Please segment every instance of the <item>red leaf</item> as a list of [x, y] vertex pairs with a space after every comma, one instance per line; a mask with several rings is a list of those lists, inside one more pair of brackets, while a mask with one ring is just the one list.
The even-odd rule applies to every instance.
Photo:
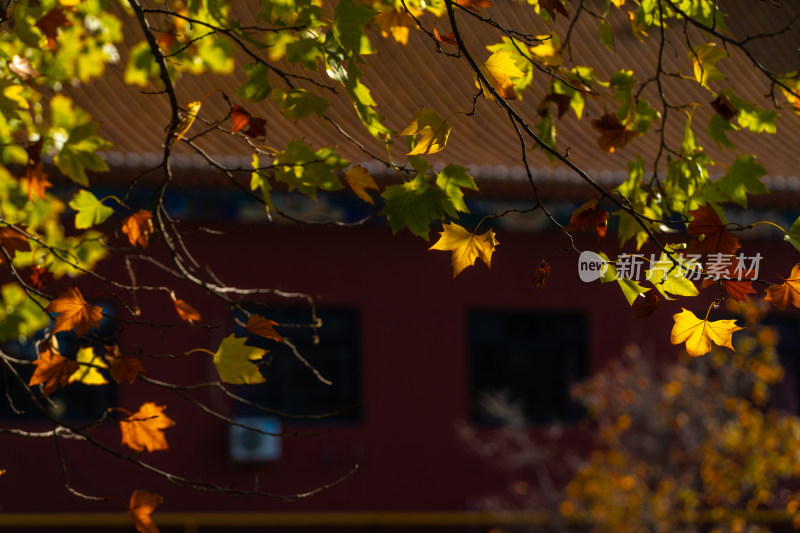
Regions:
[[596, 230], [599, 239], [605, 237], [607, 230], [607, 221], [609, 214], [607, 211], [597, 208], [597, 199], [593, 199], [576, 209], [573, 213], [569, 225], [563, 229], [566, 231], [581, 231], [592, 228]]
[[47, 43], [50, 50], [54, 50], [57, 45], [56, 40], [58, 28], [73, 25], [65, 16], [65, 9], [61, 7], [55, 7], [50, 10], [35, 24], [47, 38]]
[[232, 122], [231, 132], [233, 133], [245, 129], [249, 125], [251, 117], [250, 113], [245, 110], [245, 109], [238, 105], [234, 105], [230, 115]]
[[[728, 266], [728, 272], [723, 276], [732, 279], [732, 281], [724, 280], [717, 280], [705, 278], [701, 285], [701, 289], [710, 286], [720, 282], [728, 295], [735, 300], [747, 302], [747, 294], [756, 294], [751, 282], [746, 280], [752, 279], [756, 273], [752, 270], [746, 271], [739, 270], [737, 273], [737, 264], [733, 263]], [[736, 279], [741, 277], [741, 280]]]
[[565, 7], [560, 0], [539, 0], [539, 5], [546, 10], [552, 19], [555, 20], [557, 15], [557, 13], [561, 13], [564, 17], [569, 17], [568, 13]]
[[630, 130], [626, 126], [622, 125], [618, 118], [613, 114], [605, 114], [602, 118], [592, 122], [592, 127], [601, 134], [597, 144], [605, 151], [612, 153], [618, 148], [622, 148], [638, 135], [638, 132]]
[[644, 318], [650, 315], [657, 309], [660, 300], [657, 291], [652, 288], [645, 292], [643, 298], [636, 298], [633, 307], [634, 312], [630, 317], [631, 320], [635, 320]]
[[695, 239], [690, 242], [687, 248], [687, 253], [716, 254], [714, 253], [734, 254], [740, 246], [739, 242], [725, 227], [716, 211], [709, 203], [688, 212], [693, 218], [688, 227], [688, 233], [696, 237], [704, 234], [704, 240]]
[[457, 45], [457, 42], [453, 31], [445, 34], [440, 34], [434, 24], [433, 32], [435, 39], [439, 42], [444, 44]]
[[730, 121], [738, 112], [738, 110], [726, 94], [721, 92], [711, 103], [712, 108], [726, 121]]
[[537, 271], [533, 276], [531, 281], [536, 284], [538, 289], [542, 290], [546, 284], [546, 280], [550, 273], [551, 267], [549, 263], [545, 260], [541, 260], [538, 266]]
[[244, 132], [244, 134], [250, 137], [255, 138], [266, 137], [266, 120], [262, 118], [256, 117], [252, 117], [249, 122], [249, 126]]
[[27, 279], [28, 283], [33, 287], [40, 290], [42, 289], [54, 279], [53, 274], [45, 268], [37, 265], [31, 267], [32, 270]]
[[[17, 251], [30, 251], [30, 245], [26, 237], [10, 227], [0, 227], [0, 245], [5, 251], [8, 256], [13, 259]], [[5, 255], [0, 253], [0, 265], [5, 264]]]

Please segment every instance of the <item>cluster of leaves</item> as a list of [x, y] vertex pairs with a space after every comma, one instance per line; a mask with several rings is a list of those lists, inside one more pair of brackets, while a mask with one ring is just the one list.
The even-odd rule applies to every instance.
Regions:
[[[32, 391], [44, 412], [49, 394], [76, 381], [89, 385], [149, 382], [143, 353], [103, 341], [96, 332], [107, 312], [82, 295], [80, 276], [94, 278], [122, 307], [116, 322], [159, 327], [137, 303], [138, 290], [160, 291], [169, 297], [181, 327], [214, 326], [161, 280], [138, 284], [133, 263], [147, 261], [173, 277], [172, 286], [188, 283], [248, 317], [247, 331], [291, 346], [298, 360], [326, 382], [274, 327], [279, 325], [248, 310], [264, 296], [306, 297], [266, 288], [234, 287], [194, 260], [163, 200], [173, 178], [172, 156], [176, 146], [187, 145], [239, 189], [264, 203], [266, 214], [286, 215], [272, 201], [276, 188], [311, 197], [346, 187], [388, 221], [393, 233], [404, 229], [427, 240], [432, 223], [442, 223], [441, 238], [429, 248], [451, 252], [454, 278], [479, 259], [489, 267], [498, 241], [493, 229], [477, 232], [485, 220], [521, 210], [496, 213], [469, 229], [454, 221], [470, 210], [464, 196], [478, 191], [469, 169], [454, 162], [436, 166], [433, 158], [445, 158], [455, 117], [472, 119], [481, 105], [508, 116], [508, 133], [520, 146], [520, 160], [537, 201], [525, 213], [540, 211], [564, 234], [570, 252], [579, 252], [572, 234], [589, 229], [605, 240], [610, 220], [616, 224], [620, 243], [634, 241], [638, 251], [650, 241], [660, 254], [647, 271], [648, 289], [597, 250], [606, 263], [602, 281], [616, 281], [639, 319], [651, 314], [661, 300], [696, 296], [700, 290], [685, 273], [698, 267], [685, 254], [716, 255], [735, 265], [740, 246], [725, 215], [724, 204], [747, 207], [748, 196], [768, 192], [760, 178], [767, 172], [753, 155], [736, 150], [736, 131], [774, 135], [779, 113], [800, 114], [800, 79], [796, 72], [771, 72], [755, 61], [753, 69], [774, 97], [776, 108], [761, 108], [724, 76], [724, 66], [734, 52], [750, 59], [749, 41], [733, 38], [716, 1], [608, 0], [599, 12], [582, 2], [526, 0], [513, 7], [534, 10], [543, 30], [534, 34], [498, 23], [492, 14], [503, 9], [486, 0], [341, 0], [331, 7], [319, 0], [260, 0], [258, 13], [249, 13], [224, 0], [157, 2], [150, 8], [139, 0], [122, 1], [123, 14], [115, 13], [105, 1], [43, 0], [9, 4], [0, 44], [0, 236], [0, 262], [10, 277], [0, 292], [0, 341], [39, 338], [35, 362], [1, 353], [6, 373]], [[141, 40], [128, 50], [123, 80], [169, 102], [169, 116], [154, 117], [153, 134], [164, 131], [161, 162], [154, 170], [160, 181], [151, 205], [129, 205], [131, 196], [98, 198], [89, 185], [91, 174], [110, 170], [102, 155], [112, 142], [98, 134], [98, 124], [67, 95], [65, 88], [91, 83], [121, 58], [118, 48], [128, 30]], [[474, 73], [474, 95], [463, 104], [466, 111], [444, 116], [428, 106], [391, 118], [408, 125], [397, 133], [388, 127], [363, 76], [376, 50], [371, 41], [379, 35], [407, 46], [412, 28], [441, 54], [443, 61], [462, 61]], [[597, 132], [597, 145], [603, 152], [630, 152], [637, 139], [648, 134], [659, 139], [657, 152], [629, 161], [627, 180], [608, 191], [558, 149], [557, 128], [563, 120], [581, 120], [590, 110], [600, 116], [586, 125]], [[573, 61], [574, 27], [581, 15], [596, 23], [601, 44], [613, 51], [619, 18], [626, 20], [637, 39], [658, 44], [658, 64], [646, 75], [624, 67], [609, 73]], [[553, 163], [567, 167], [598, 197], [574, 211], [570, 221], [556, 219], [539, 194], [529, 152], [536, 147]], [[369, 161], [391, 170], [397, 180], [380, 184], [364, 165], [346, 160], [338, 146], [315, 146], [300, 137], [270, 147], [269, 112], [293, 121], [326, 120]], [[724, 298], [745, 301], [757, 282], [767, 287], [765, 299], [780, 308], [800, 305], [800, 266], [778, 285], [733, 268], [718, 276], [703, 270], [701, 287], [718, 287], [717, 303]], [[167, 449], [166, 432], [173, 422], [157, 402], [146, 402], [133, 412], [111, 405], [105, 416], [119, 417], [122, 445], [137, 452]], [[266, 352], [231, 334], [215, 352], [201, 346], [190, 352], [209, 353], [220, 378], [215, 386], [237, 399], [225, 384], [257, 384], [265, 381], [259, 363]], [[702, 320], [691, 309], [676, 313], [672, 339], [694, 357], [707, 353], [715, 344], [732, 348], [738, 326], [731, 320], [708, 321], [711, 305]], [[229, 108], [225, 117], [204, 117], [206, 100], [217, 90], [179, 102], [175, 90], [187, 75], [229, 76], [240, 68], [247, 78], [233, 95], [219, 91]], [[197, 146], [197, 139], [208, 134], [232, 138], [252, 153], [250, 169], [228, 167]], [[722, 178], [712, 179], [713, 160], [702, 147], [692, 109], [703, 108], [711, 117], [702, 133], [720, 149], [736, 155]], [[666, 33], [679, 32], [687, 45], [685, 70], [669, 71], [663, 63]], [[348, 99], [362, 129], [348, 132], [328, 111], [339, 93]], [[131, 500], [131, 514], [140, 530], [152, 530], [145, 516], [160, 498], [137, 490]], [[707, 92], [710, 103], [677, 101], [665, 88], [667, 79]], [[477, 45], [464, 39], [464, 21], [486, 25], [498, 39]], [[126, 273], [100, 275], [95, 266], [113, 251], [125, 258]], [[54, 433], [67, 431], [120, 458], [129, 457], [94, 440], [88, 430], [64, 426], [53, 417]], [[74, 330], [81, 345], [78, 353], [62, 355], [56, 333]], [[525, 116], [511, 101], [541, 95], [534, 117]], [[691, 242], [660, 242], [669, 228], [686, 228]], [[552, 270], [544, 259], [533, 276], [541, 290]], [[800, 218], [783, 234], [800, 251]], [[669, 137], [676, 113], [682, 122], [680, 139]], [[22, 379], [17, 368], [35, 365], [31, 380]], [[200, 483], [170, 475], [169, 481], [193, 487]], [[385, 155], [372, 152], [367, 141], [386, 145]], [[557, 21], [570, 19], [568, 31], [560, 36]], [[74, 221], [65, 222], [66, 206], [75, 211]], [[219, 484], [218, 492], [234, 492]]]
[[765, 531], [753, 512], [768, 509], [784, 512], [798, 525], [798, 497], [783, 481], [799, 474], [800, 445], [796, 438], [800, 425], [797, 416], [766, 409], [770, 388], [784, 377], [776, 354], [777, 335], [773, 329], [759, 324], [767, 307], [735, 302], [730, 307], [745, 319], [748, 330], [737, 340], [737, 353], [716, 349], [706, 358], [693, 359], [658, 371], [635, 349], [575, 389], [575, 395], [586, 406], [597, 427], [598, 449], [568, 484], [566, 497], [559, 508], [566, 517], [583, 516], [605, 531]]

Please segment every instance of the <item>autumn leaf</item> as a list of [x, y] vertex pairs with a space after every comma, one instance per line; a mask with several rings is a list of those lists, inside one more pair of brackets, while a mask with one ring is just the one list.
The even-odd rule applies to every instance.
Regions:
[[252, 115], [239, 105], [234, 105], [231, 111], [230, 116], [232, 122], [231, 133], [234, 133], [248, 127], [251, 116]]
[[49, 395], [55, 391], [58, 387], [67, 385], [72, 374], [79, 368], [79, 364], [60, 355], [55, 348], [48, 347], [40, 349], [39, 356], [33, 363], [37, 366], [29, 382], [28, 386], [44, 385], [43, 392], [44, 395]]
[[488, 231], [481, 235], [477, 235], [454, 223], [442, 225], [444, 231], [440, 232], [441, 238], [428, 249], [433, 250], [452, 251], [452, 264], [454, 271], [454, 278], [467, 267], [474, 265], [475, 259], [480, 258], [491, 269], [491, 256], [498, 243], [492, 230]]
[[364, 167], [360, 165], [355, 165], [348, 170], [345, 174], [345, 180], [350, 187], [359, 198], [370, 204], [374, 205], [374, 201], [370, 195], [365, 190], [370, 189], [381, 190], [372, 177]]
[[800, 308], [800, 264], [796, 264], [793, 268], [789, 278], [784, 280], [784, 283], [777, 285], [773, 285], [767, 288], [764, 300], [770, 302], [777, 308], [782, 310], [787, 308], [790, 303], [796, 307]]
[[226, 383], [237, 384], [253, 384], [265, 382], [265, 378], [261, 374], [258, 367], [252, 361], [261, 359], [267, 352], [262, 349], [245, 345], [246, 338], [237, 338], [233, 334], [223, 339], [217, 352], [213, 354], [213, 361], [221, 380]]
[[671, 344], [679, 344], [685, 341], [687, 353], [694, 357], [700, 356], [711, 350], [712, 343], [733, 349], [731, 342], [733, 333], [744, 328], [736, 326], [734, 319], [722, 320], [711, 322], [706, 319], [699, 319], [692, 312], [682, 308], [682, 312], [672, 316], [675, 322], [671, 334]]
[[76, 361], [79, 365], [78, 369], [69, 376], [69, 384], [77, 381], [87, 385], [105, 385], [109, 383], [104, 376], [99, 372], [98, 368], [107, 368], [107, 364], [95, 353], [93, 348], [91, 346], [79, 349], [76, 357]]
[[725, 92], [720, 92], [716, 98], [711, 103], [712, 108], [726, 121], [729, 121], [737, 115], [738, 110]]
[[[8, 256], [13, 260], [17, 251], [24, 252], [31, 250], [28, 238], [11, 227], [4, 226], [0, 228], [0, 245], [5, 251]], [[0, 254], [0, 265], [5, 264], [5, 254]]]
[[134, 490], [131, 496], [128, 513], [136, 528], [139, 533], [159, 533], [158, 529], [150, 516], [158, 506], [163, 502], [163, 498], [159, 495], [148, 492], [144, 490]]
[[146, 451], [150, 452], [168, 449], [168, 445], [163, 431], [176, 423], [164, 414], [165, 406], [159, 406], [152, 402], [145, 402], [137, 412], [120, 421], [120, 428], [122, 436], [122, 444], [136, 451]]
[[702, 86], [710, 90], [709, 83], [715, 81], [725, 79], [724, 75], [717, 69], [716, 63], [722, 59], [728, 56], [727, 52], [712, 42], [708, 42], [696, 47], [688, 54], [693, 64], [694, 75], [697, 82]]
[[454, 34], [452, 31], [448, 33], [444, 34], [439, 33], [439, 32], [434, 24], [433, 32], [435, 39], [439, 42], [445, 44], [453, 45], [457, 45], [457, 41]]
[[476, 12], [482, 8], [495, 7], [489, 0], [454, 0], [457, 4], [471, 11]]
[[180, 319], [191, 324], [202, 320], [200, 313], [184, 300], [175, 298], [174, 292], [170, 294], [173, 301], [176, 311], [179, 315]]
[[12, 59], [12, 61], [8, 63], [8, 69], [23, 80], [27, 80], [38, 76], [41, 74], [31, 66], [28, 58], [15, 54]]
[[642, 298], [636, 298], [633, 305], [633, 312], [629, 319], [634, 320], [644, 318], [651, 315], [657, 308], [660, 300], [658, 296], [658, 291], [651, 288], [646, 292]]
[[103, 200], [99, 199], [88, 190], [82, 189], [73, 196], [68, 205], [76, 211], [74, 222], [76, 229], [86, 229], [103, 222], [109, 218], [113, 213], [113, 209], [103, 204]]
[[[517, 98], [513, 89], [514, 85], [509, 78], [520, 77], [524, 77], [525, 73], [517, 67], [515, 62], [512, 58], [512, 52], [506, 52], [499, 50], [491, 55], [481, 66], [481, 71], [486, 78], [494, 87], [502, 98], [510, 100]], [[483, 93], [486, 98], [492, 99], [492, 94], [483, 86]]]
[[408, 44], [409, 30], [409, 26], [414, 24], [413, 19], [406, 13], [404, 9], [394, 9], [384, 8], [378, 15], [374, 17], [373, 21], [380, 29], [382, 37], [386, 38], [391, 34], [394, 40], [404, 46]]
[[25, 179], [27, 183], [27, 193], [29, 201], [33, 201], [34, 197], [35, 196], [45, 200], [46, 193], [46, 189], [52, 186], [43, 170], [43, 163], [39, 162], [34, 164], [28, 163], [26, 171]]
[[546, 280], [550, 273], [551, 267], [549, 263], [545, 260], [541, 260], [533, 277], [531, 281], [536, 284], [537, 288], [541, 291], [544, 287], [546, 283]]
[[555, 21], [558, 13], [562, 14], [565, 17], [569, 18], [568, 12], [563, 4], [560, 0], [539, 0], [539, 6], [545, 9], [552, 19]]
[[623, 125], [617, 117], [613, 114], [605, 114], [600, 119], [592, 121], [592, 127], [601, 134], [598, 140], [598, 145], [606, 152], [613, 153], [619, 148], [626, 146], [632, 139], [639, 135], [639, 132], [629, 129], [627, 125]]
[[254, 334], [283, 343], [286, 339], [279, 334], [273, 329], [279, 323], [268, 319], [256, 314], [252, 314], [249, 318], [245, 329]]
[[704, 240], [695, 239], [690, 242], [687, 248], [687, 253], [711, 254], [715, 253], [732, 254], [740, 247], [739, 241], [728, 231], [715, 210], [709, 203], [687, 212], [693, 217], [688, 226], [687, 230], [690, 235], [697, 236], [704, 235]]
[[434, 111], [428, 108], [423, 108], [415, 112], [415, 117], [411, 122], [399, 135], [420, 135], [420, 138], [412, 149], [407, 155], [431, 154], [441, 151], [446, 145], [451, 129], [450, 125]]
[[537, 107], [537, 111], [540, 116], [545, 116], [550, 113], [548, 106], [551, 103], [555, 103], [557, 108], [557, 115], [560, 119], [569, 109], [572, 101], [572, 97], [566, 94], [548, 93], [543, 99]]
[[53, 334], [75, 328], [78, 337], [85, 335], [92, 327], [96, 327], [102, 318], [102, 308], [86, 303], [79, 289], [75, 287], [69, 287], [54, 300], [50, 302], [46, 310], [51, 313], [59, 313], [55, 320]]
[[45, 268], [38, 265], [31, 266], [31, 272], [27, 278], [28, 283], [33, 287], [40, 290], [42, 289], [54, 279], [53, 274]]
[[575, 210], [572, 214], [569, 225], [564, 228], [564, 231], [582, 231], [587, 229], [594, 228], [598, 235], [598, 239], [605, 237], [607, 230], [607, 220], [609, 216], [608, 212], [597, 207], [598, 203], [596, 199], [592, 199]]
[[150, 237], [154, 231], [151, 212], [147, 210], [140, 210], [123, 220], [122, 228], [122, 232], [127, 235], [132, 246], [140, 245], [143, 248], [147, 248]]
[[137, 378], [139, 374], [144, 372], [144, 368], [140, 359], [124, 355], [120, 353], [117, 346], [106, 346], [105, 360], [111, 365], [109, 371], [110, 375], [116, 382], [120, 384], [124, 382], [133, 383]]
[[55, 50], [57, 46], [56, 39], [59, 28], [64, 27], [71, 26], [72, 22], [67, 19], [65, 15], [66, 9], [59, 7], [51, 9], [40, 19], [36, 22], [35, 26], [39, 28], [45, 36], [47, 40], [47, 45], [50, 50]]
[[728, 265], [728, 272], [722, 277], [729, 278], [728, 280], [716, 280], [709, 278], [705, 278], [701, 284], [701, 288], [705, 288], [720, 283], [723, 287], [728, 295], [735, 300], [746, 302], [748, 294], [757, 294], [750, 281], [747, 280], [754, 278], [755, 272], [752, 270], [746, 271], [738, 270], [735, 262]]
[[173, 144], [177, 143], [185, 135], [192, 125], [202, 105], [202, 101], [192, 101], [187, 104], [185, 112], [177, 125], [173, 130], [173, 139], [169, 142]]

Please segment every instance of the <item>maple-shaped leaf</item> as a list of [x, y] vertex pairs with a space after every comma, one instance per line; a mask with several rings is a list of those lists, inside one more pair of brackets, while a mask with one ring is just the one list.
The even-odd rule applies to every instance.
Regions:
[[434, 111], [428, 108], [423, 108], [415, 112], [415, 117], [411, 122], [399, 135], [420, 135], [419, 139], [411, 151], [407, 155], [432, 154], [441, 151], [446, 145], [451, 129], [450, 125]]
[[794, 266], [788, 279], [784, 278], [784, 283], [777, 285], [773, 285], [767, 288], [764, 300], [770, 302], [776, 307], [781, 310], [786, 309], [790, 303], [796, 307], [800, 308], [800, 264]]
[[78, 369], [69, 376], [69, 384], [77, 381], [87, 385], [105, 385], [109, 383], [104, 376], [99, 372], [98, 368], [107, 368], [107, 365], [100, 356], [96, 354], [93, 348], [91, 346], [79, 349], [76, 357], [76, 361], [79, 365]]
[[558, 13], [562, 14], [563, 16], [568, 18], [569, 16], [567, 11], [561, 0], [539, 0], [539, 6], [545, 9], [552, 19], [555, 21]]
[[41, 162], [31, 164], [29, 160], [26, 170], [25, 181], [26, 179], [28, 200], [33, 201], [34, 197], [45, 199], [46, 193], [46, 189], [52, 186], [43, 170], [43, 163]]
[[188, 131], [191, 127], [202, 105], [202, 101], [192, 101], [187, 104], [186, 111], [182, 116], [179, 122], [172, 131], [172, 138], [170, 142], [172, 144], [177, 143]]
[[726, 78], [716, 67], [716, 63], [722, 59], [728, 56], [727, 52], [713, 43], [705, 43], [693, 49], [688, 55], [693, 64], [694, 76], [698, 83], [705, 88], [710, 90], [708, 83]]
[[355, 165], [348, 170], [345, 174], [345, 180], [350, 187], [359, 198], [370, 204], [374, 205], [374, 201], [371, 196], [367, 193], [366, 189], [371, 189], [380, 190], [375, 181], [369, 173], [366, 168], [360, 165]]
[[572, 97], [566, 94], [548, 93], [538, 105], [537, 110], [540, 116], [545, 116], [550, 113], [548, 106], [551, 103], [555, 103], [557, 108], [557, 115], [559, 119], [568, 111], [572, 102]]
[[163, 502], [163, 498], [159, 495], [148, 492], [144, 490], [134, 490], [131, 496], [128, 512], [129, 516], [139, 533], [160, 533], [152, 519], [151, 515], [158, 506]]
[[[511, 81], [511, 78], [520, 77], [524, 77], [525, 73], [517, 67], [510, 51], [497, 50], [481, 66], [481, 71], [502, 98], [510, 100], [517, 98], [514, 89], [514, 85]], [[482, 87], [484, 96], [491, 99], [493, 97], [486, 87]]]
[[[31, 250], [28, 238], [11, 227], [3, 226], [5, 227], [0, 227], [0, 244], [10, 258], [13, 259], [17, 251], [24, 252]], [[0, 265], [5, 264], [5, 255], [0, 253]]]
[[454, 223], [449, 224], [443, 224], [443, 230], [440, 234], [440, 239], [428, 249], [433, 250], [452, 251], [452, 264], [454, 272], [454, 278], [467, 267], [474, 265], [475, 259], [480, 258], [491, 269], [491, 257], [498, 243], [492, 230], [488, 231], [481, 235], [477, 235]]
[[572, 214], [569, 225], [564, 228], [564, 231], [582, 231], [587, 229], [594, 228], [597, 233], [599, 238], [605, 237], [607, 230], [607, 220], [609, 216], [608, 212], [597, 207], [598, 203], [596, 199], [592, 199], [575, 210]]
[[274, 326], [279, 324], [276, 322], [268, 319], [256, 314], [252, 314], [249, 318], [245, 329], [254, 334], [283, 343], [286, 339], [274, 330]]
[[495, 7], [489, 0], [454, 0], [457, 4], [471, 11], [476, 12], [482, 8]]
[[79, 368], [79, 364], [60, 355], [55, 348], [48, 347], [41, 348], [38, 359], [32, 362], [37, 366], [29, 382], [28, 386], [44, 385], [43, 392], [44, 395], [49, 395], [55, 391], [58, 387], [67, 385], [72, 374]]
[[105, 358], [110, 366], [109, 372], [111, 376], [116, 382], [120, 384], [124, 382], [133, 383], [137, 378], [139, 374], [144, 372], [144, 368], [141, 360], [135, 357], [131, 357], [120, 353], [117, 346], [106, 346], [106, 351]]
[[237, 338], [232, 334], [224, 339], [214, 356], [213, 362], [222, 381], [226, 383], [237, 384], [253, 384], [265, 382], [265, 379], [253, 361], [261, 359], [267, 352], [259, 348], [245, 345], [246, 338]]
[[181, 320], [192, 324], [195, 322], [200, 322], [202, 318], [199, 312], [184, 300], [176, 298], [174, 294], [170, 294], [176, 310]]
[[77, 229], [86, 229], [103, 222], [113, 214], [113, 209], [103, 204], [103, 201], [98, 198], [88, 190], [83, 189], [76, 193], [69, 202], [69, 206], [76, 211], [75, 220], [74, 224]]
[[630, 317], [631, 320], [637, 320], [649, 316], [657, 309], [660, 300], [657, 291], [651, 288], [646, 292], [642, 298], [636, 298], [632, 307], [634, 311]]
[[143, 248], [147, 248], [150, 237], [154, 231], [154, 226], [152, 220], [152, 213], [147, 210], [140, 210], [124, 220], [121, 228], [123, 233], [127, 235], [132, 246], [140, 245]]
[[727, 122], [734, 118], [738, 112], [738, 110], [729, 97], [725, 92], [720, 92], [716, 98], [711, 103], [712, 108]]
[[598, 145], [606, 152], [613, 153], [619, 148], [626, 146], [632, 139], [639, 135], [638, 131], [628, 128], [628, 126], [622, 124], [615, 114], [610, 113], [592, 122], [592, 127], [601, 134], [598, 140]]
[[686, 343], [686, 352], [693, 357], [701, 356], [711, 350], [712, 343], [733, 349], [732, 343], [732, 334], [745, 328], [736, 326], [734, 319], [722, 320], [711, 322], [706, 319], [699, 319], [692, 312], [682, 308], [682, 312], [673, 315], [674, 325], [671, 334], [671, 340], [672, 344]]
[[[669, 295], [684, 296], [697, 296], [699, 292], [693, 281], [688, 278], [685, 274], [691, 271], [695, 264], [690, 264], [689, 260], [679, 258], [674, 255], [671, 256], [663, 251], [657, 261], [651, 263], [651, 267], [645, 273], [646, 278], [658, 291], [666, 300], [675, 300]], [[674, 245], [667, 245], [667, 249], [670, 253], [674, 254], [677, 249]], [[673, 256], [677, 260], [678, 266], [672, 261]]]
[[92, 327], [96, 327], [102, 318], [102, 308], [86, 303], [79, 289], [75, 287], [70, 287], [49, 304], [45, 310], [51, 313], [59, 313], [55, 319], [53, 334], [75, 328], [78, 337], [85, 335]]
[[387, 38], [390, 34], [395, 41], [405, 46], [408, 44], [409, 30], [409, 26], [415, 24], [410, 15], [408, 15], [404, 9], [394, 8], [395, 9], [385, 8], [373, 19], [373, 23], [377, 25], [380, 29], [382, 37]]
[[541, 291], [544, 287], [546, 283], [546, 280], [550, 273], [551, 267], [549, 263], [545, 260], [541, 260], [533, 277], [531, 281], [536, 284], [537, 288]]
[[164, 432], [164, 430], [174, 425], [174, 421], [164, 414], [165, 406], [159, 406], [152, 402], [145, 402], [137, 412], [120, 421], [120, 427], [122, 438], [122, 444], [136, 451], [146, 451], [150, 452], [169, 449]]
[[238, 105], [234, 105], [231, 111], [230, 116], [232, 122], [231, 131], [233, 133], [245, 129], [249, 124], [252, 115], [242, 107]]
[[727, 280], [723, 279], [717, 280], [705, 278], [700, 286], [703, 288], [721, 283], [727, 294], [735, 300], [739, 301], [746, 302], [748, 294], [756, 294], [751, 281], [747, 281], [754, 277], [755, 273], [753, 270], [745, 271], [737, 269], [737, 264], [732, 263], [728, 266], [728, 270], [723, 277], [730, 278]]
[[59, 28], [64, 27], [71, 26], [72, 22], [67, 19], [65, 14], [66, 10], [61, 7], [56, 7], [51, 9], [40, 19], [36, 22], [35, 26], [39, 28], [46, 37], [48, 46], [50, 50], [54, 50], [57, 46], [56, 39]]
[[446, 44], [453, 45], [457, 45], [457, 41], [455, 37], [454, 32], [450, 32], [445, 34], [441, 34], [437, 29], [435, 25], [434, 26], [433, 31], [435, 39], [439, 42]]
[[726, 228], [716, 211], [711, 204], [705, 204], [694, 210], [687, 211], [689, 215], [693, 217], [687, 228], [688, 233], [696, 237], [703, 235], [704, 240], [695, 239], [690, 242], [687, 248], [687, 253], [712, 254], [716, 253], [733, 254], [740, 246], [739, 242]]
[[33, 287], [40, 290], [42, 289], [54, 279], [53, 274], [45, 268], [38, 265], [31, 266], [31, 272], [27, 278], [27, 282]]

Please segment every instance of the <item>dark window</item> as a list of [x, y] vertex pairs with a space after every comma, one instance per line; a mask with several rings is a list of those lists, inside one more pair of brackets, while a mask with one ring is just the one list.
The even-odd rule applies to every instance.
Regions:
[[[52, 416], [64, 422], [77, 423], [87, 423], [98, 419], [108, 407], [116, 406], [117, 387], [107, 374], [103, 373], [109, 383], [105, 385], [86, 385], [77, 381], [58, 389], [48, 397], [42, 398], [36, 385], [33, 390], [42, 405], [46, 407]], [[92, 347], [96, 355], [101, 357], [105, 352], [105, 346], [115, 344], [117, 332], [115, 321], [108, 317], [114, 313], [111, 304], [101, 304], [104, 313], [109, 316], [104, 317], [97, 328], [93, 328], [88, 334], [79, 339], [73, 331], [60, 332], [55, 335], [61, 355], [74, 361], [80, 348]], [[48, 419], [45, 415], [39, 411], [23, 388], [9, 371], [3, 368], [2, 387], [7, 393], [0, 396], [0, 417], [24, 419], [30, 421]], [[5, 353], [17, 359], [32, 361], [37, 359], [36, 344], [44, 338], [45, 331], [41, 330], [33, 338], [3, 343], [2, 348]], [[21, 378], [28, 384], [35, 369], [33, 365], [15, 366]], [[10, 403], [18, 410], [23, 414], [15, 413]]]
[[570, 387], [588, 374], [587, 321], [583, 314], [575, 312], [558, 312], [495, 310], [471, 310], [468, 315], [468, 332], [470, 367], [470, 385], [471, 419], [478, 424], [494, 424], [502, 422], [502, 417], [486, 407], [490, 398], [500, 396], [522, 413], [526, 422], [534, 424], [544, 424], [559, 421], [575, 421], [582, 413], [582, 409], [570, 399]]
[[[351, 308], [324, 308], [316, 310], [321, 323], [321, 328], [307, 328], [311, 320], [309, 308], [272, 308], [258, 313], [281, 324], [306, 326], [302, 327], [275, 326], [278, 332], [289, 339], [303, 357], [326, 379], [332, 381], [331, 385], [324, 384], [299, 360], [288, 346], [250, 334], [241, 328], [237, 332], [237, 336], [249, 336], [247, 344], [260, 347], [269, 351], [265, 358], [268, 362], [261, 371], [267, 381], [263, 384], [239, 387], [236, 392], [249, 400], [269, 408], [293, 415], [316, 415], [335, 412], [339, 413], [322, 419], [323, 422], [357, 422], [361, 420], [360, 321], [359, 311]], [[263, 415], [263, 410], [237, 403], [236, 414], [240, 416]], [[308, 422], [308, 418], [283, 418], [284, 424], [293, 420]]]
[[779, 318], [768, 318], [764, 324], [775, 328], [778, 335], [778, 341], [777, 350], [781, 364], [784, 369], [784, 379], [773, 387], [771, 401], [771, 406], [796, 414], [800, 414], [800, 391], [798, 387], [800, 383], [800, 318], [781, 317]]

